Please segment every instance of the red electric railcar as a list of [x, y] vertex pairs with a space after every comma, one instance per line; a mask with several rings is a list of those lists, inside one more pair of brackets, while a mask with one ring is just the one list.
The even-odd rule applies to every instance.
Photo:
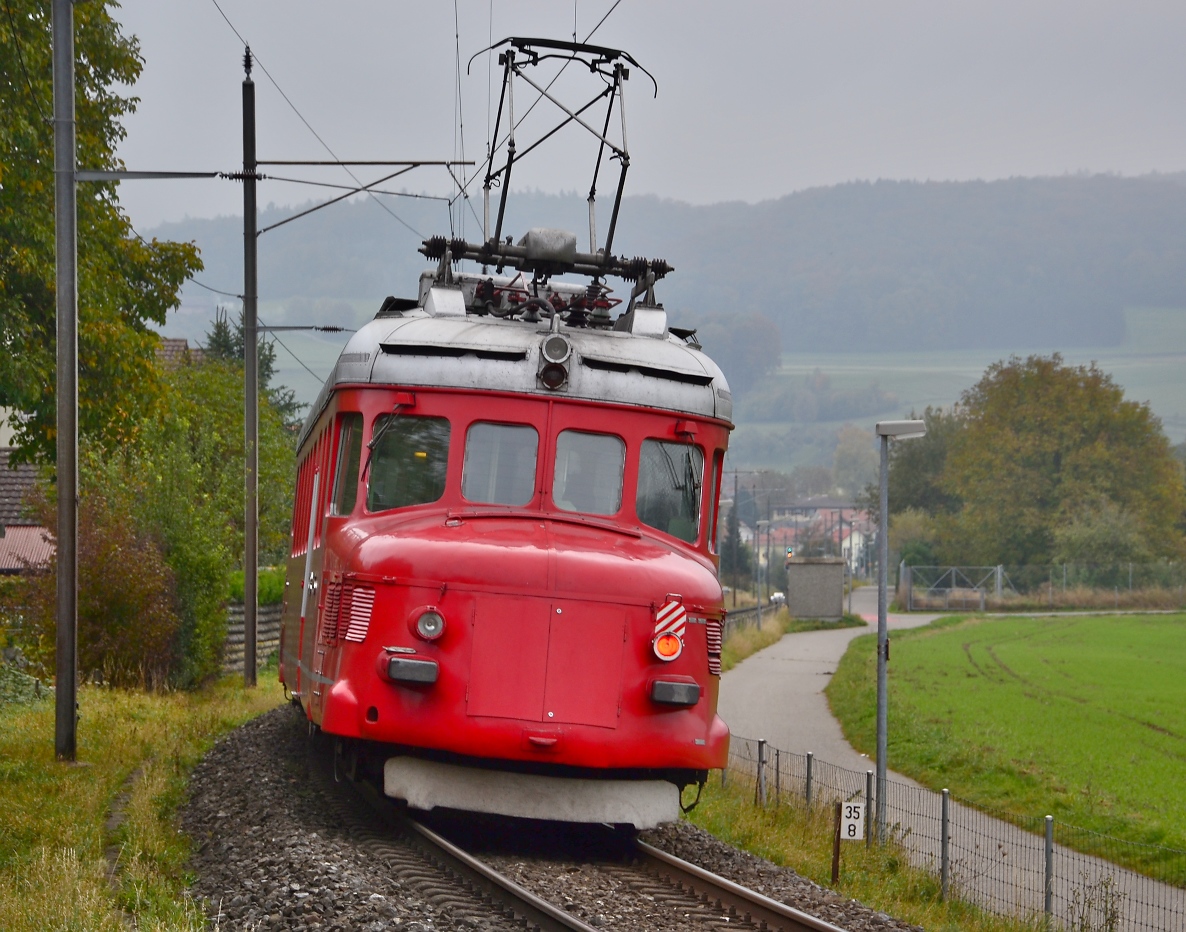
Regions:
[[[670, 270], [661, 260], [618, 260], [604, 251], [578, 254], [573, 235], [533, 229], [515, 247], [495, 236], [478, 245], [436, 238], [421, 250], [439, 263], [421, 276], [417, 299], [391, 300], [347, 344], [300, 434], [291, 552], [281, 634], [280, 676], [317, 727], [339, 738], [346, 760], [381, 768], [384, 791], [416, 808], [444, 807], [530, 817], [649, 826], [678, 817], [682, 791], [726, 763], [729, 730], [716, 713], [724, 606], [717, 572], [718, 500], [733, 408], [727, 382], [690, 332], [672, 328], [654, 297], [654, 280]], [[603, 277], [615, 274], [636, 282], [624, 313], [618, 316]], [[519, 274], [460, 274], [453, 267], [463, 257]], [[592, 276], [589, 285], [555, 280], [566, 271]]]

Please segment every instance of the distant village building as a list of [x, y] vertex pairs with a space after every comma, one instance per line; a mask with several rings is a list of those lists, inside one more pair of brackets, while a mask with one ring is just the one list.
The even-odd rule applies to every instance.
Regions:
[[31, 464], [20, 464], [10, 469], [11, 448], [0, 448], [0, 575], [12, 575], [48, 565], [53, 557], [54, 547], [48, 530], [27, 516], [26, 507], [28, 496], [36, 482], [37, 467]]
[[[11, 411], [0, 408], [0, 575], [13, 575], [49, 565], [54, 556], [54, 544], [51, 530], [36, 523], [27, 513], [28, 496], [37, 482], [37, 467], [32, 464], [12, 465], [12, 431], [8, 424]], [[173, 370], [182, 365], [200, 363], [205, 355], [200, 347], [190, 347], [187, 339], [162, 337], [157, 350], [157, 359], [166, 370]]]
[[162, 337], [157, 352], [157, 359], [166, 370], [173, 370], [184, 364], [197, 364], [202, 362], [204, 358], [204, 350], [200, 347], [189, 347], [187, 339]]

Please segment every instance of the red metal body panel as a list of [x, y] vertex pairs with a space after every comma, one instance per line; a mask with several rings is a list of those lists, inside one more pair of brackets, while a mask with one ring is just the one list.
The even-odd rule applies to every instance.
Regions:
[[[303, 461], [323, 470], [318, 501], [313, 503], [302, 471], [298, 489], [282, 636], [281, 678], [300, 695], [310, 719], [336, 735], [491, 759], [596, 768], [716, 769], [726, 763], [729, 730], [716, 714], [719, 677], [710, 674], [706, 620], [723, 617], [722, 595], [708, 541], [720, 487], [716, 456], [727, 446], [728, 425], [707, 419], [695, 420], [695, 443], [703, 448], [705, 464], [699, 539], [691, 545], [641, 524], [634, 510], [640, 446], [648, 438], [676, 441], [677, 426], [687, 437], [691, 418], [667, 412], [475, 391], [417, 390], [411, 416], [447, 417], [452, 429], [445, 491], [438, 502], [368, 515], [362, 478], [351, 514], [332, 515], [337, 426], [342, 412], [361, 412], [367, 440], [377, 417], [391, 412], [396, 389], [368, 387], [339, 390], [302, 450]], [[533, 498], [521, 508], [466, 503], [460, 492], [466, 430], [476, 420], [532, 425], [540, 436]], [[615, 434], [626, 443], [623, 506], [616, 516], [585, 516], [557, 509], [550, 496], [555, 437], [566, 428]], [[659, 661], [651, 647], [656, 608], [675, 595], [689, 612], [682, 654], [672, 662]], [[392, 682], [381, 672], [392, 655], [437, 662], [439, 677], [431, 686]], [[659, 705], [650, 698], [651, 684], [659, 677], [701, 685], [701, 701], [689, 708]], [[310, 506], [318, 516], [307, 617], [302, 631], [299, 616]], [[429, 606], [446, 618], [443, 636], [429, 642], [415, 634], [415, 618]], [[368, 608], [369, 625], [363, 626], [361, 605]]]

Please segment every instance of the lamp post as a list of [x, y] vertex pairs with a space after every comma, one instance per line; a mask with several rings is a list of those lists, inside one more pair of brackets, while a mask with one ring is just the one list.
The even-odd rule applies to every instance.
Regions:
[[764, 529], [768, 534], [769, 520], [760, 519], [756, 522], [755, 557], [755, 571], [757, 583], [758, 625], [761, 629], [762, 621], [762, 555], [763, 557], [761, 539]]
[[925, 422], [921, 420], [901, 420], [876, 423], [876, 432], [880, 439], [880, 499], [878, 533], [878, 600], [876, 766], [876, 822], [878, 842], [884, 844], [886, 823], [887, 691], [888, 638], [887, 621], [888, 508], [888, 468], [890, 439], [902, 440], [920, 438], [926, 434]]

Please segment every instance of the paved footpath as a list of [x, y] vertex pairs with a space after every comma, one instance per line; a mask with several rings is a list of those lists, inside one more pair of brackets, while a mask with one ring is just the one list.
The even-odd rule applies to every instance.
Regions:
[[[736, 736], [766, 739], [771, 747], [796, 754], [812, 752], [816, 760], [861, 773], [875, 769], [874, 760], [849, 746], [822, 693], [852, 638], [876, 631], [876, 588], [866, 587], [853, 592], [853, 611], [868, 622], [868, 627], [796, 633], [747, 659], [723, 676], [718, 709]], [[951, 807], [952, 880], [964, 895], [997, 912], [1041, 913], [1044, 899], [1044, 840], [1015, 826], [954, 803]], [[1148, 878], [1055, 845], [1054, 915], [1068, 922], [1075, 898], [1100, 900], [1111, 883], [1122, 914], [1117, 929], [1186, 930], [1186, 890], [1157, 883]], [[904, 776], [889, 771], [889, 821], [900, 823], [921, 864], [939, 864], [938, 797]], [[941, 616], [936, 614], [890, 614], [887, 619], [891, 642], [891, 677], [893, 632], [923, 625]]]

